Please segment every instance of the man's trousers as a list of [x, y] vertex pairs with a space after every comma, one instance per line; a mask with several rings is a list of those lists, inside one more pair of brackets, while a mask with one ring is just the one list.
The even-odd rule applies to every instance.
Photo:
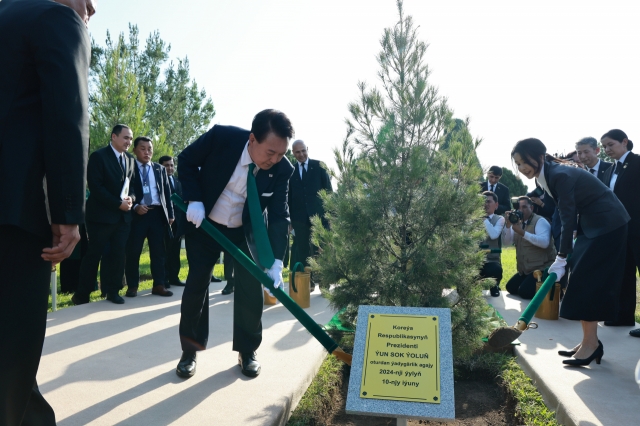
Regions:
[[[200, 228], [185, 235], [185, 241], [189, 270], [182, 298], [179, 332], [183, 351], [200, 351], [206, 348], [209, 330], [209, 293], [208, 289], [214, 266], [223, 248], [211, 237]], [[234, 294], [233, 351], [250, 352], [258, 348], [262, 339], [262, 327], [263, 293], [261, 283], [254, 277], [238, 262], [234, 260], [235, 289]], [[215, 227], [248, 256], [251, 257], [247, 246], [243, 228], [230, 228], [214, 223]]]
[[41, 257], [43, 248], [51, 246], [51, 240], [44, 239], [15, 226], [7, 225], [0, 225], [0, 334], [2, 341], [0, 353], [0, 364], [4, 367], [0, 379], [0, 424], [8, 426], [55, 425], [55, 416], [53, 410], [39, 392], [36, 382], [36, 376], [42, 351], [45, 334], [51, 271], [51, 262], [44, 261]]

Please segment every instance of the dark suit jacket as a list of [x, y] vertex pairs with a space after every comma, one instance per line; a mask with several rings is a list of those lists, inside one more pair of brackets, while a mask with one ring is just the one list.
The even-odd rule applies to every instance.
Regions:
[[131, 210], [126, 212], [119, 209], [122, 201], [120, 196], [126, 177], [130, 178], [129, 195], [132, 199], [134, 205], [136, 200], [133, 183], [136, 164], [133, 155], [125, 153], [125, 173], [123, 173], [110, 143], [105, 147], [97, 150], [91, 154], [87, 169], [87, 180], [90, 192], [87, 204], [86, 220], [92, 222], [115, 224], [123, 218], [128, 223], [132, 221]]
[[289, 181], [289, 192], [288, 203], [292, 221], [301, 222], [306, 222], [311, 216], [318, 215], [323, 219], [324, 211], [322, 201], [318, 195], [319, 191], [324, 189], [328, 192], [332, 192], [331, 180], [324, 164], [317, 160], [309, 159], [306, 174], [305, 181], [302, 181], [300, 175], [300, 166], [297, 161], [294, 170]]
[[[640, 184], [640, 156], [630, 151], [623, 164], [623, 168], [618, 175], [613, 192], [624, 206], [631, 219], [629, 223], [629, 235], [639, 239], [640, 235], [640, 198], [638, 188], [638, 184]], [[609, 186], [614, 168], [610, 167], [605, 175], [604, 184]]]
[[[510, 199], [510, 193], [509, 188], [502, 183], [498, 182], [495, 189], [494, 193], [498, 196], [498, 201], [499, 205], [495, 213], [499, 215], [504, 215], [505, 212], [513, 209]], [[488, 191], [488, 182], [481, 182], [481, 192]]]
[[[174, 209], [170, 198], [171, 194], [171, 190], [166, 172], [165, 167], [155, 162], [150, 162], [151, 169], [153, 170], [156, 187], [163, 210], [167, 225], [169, 225], [169, 220], [174, 218]], [[137, 202], [133, 205], [140, 204], [144, 196], [142, 182], [138, 165], [134, 159], [134, 172], [133, 187]], [[143, 215], [138, 215], [132, 208], [132, 214], [134, 222], [142, 218]]]
[[556, 201], [562, 225], [562, 231], [560, 239], [560, 252], [567, 254], [573, 252], [573, 230], [577, 228], [577, 219], [579, 214], [579, 225], [585, 235], [589, 238], [594, 238], [605, 234], [619, 228], [629, 221], [629, 216], [621, 203], [609, 188], [589, 172], [585, 170], [555, 163], [545, 162], [544, 167], [544, 176], [552, 195]]
[[[181, 209], [177, 208], [173, 205], [174, 209], [174, 213], [175, 219], [174, 224], [172, 225], [174, 237], [179, 237], [185, 234], [187, 220], [186, 219], [186, 215]], [[183, 197], [182, 185], [179, 179], [174, 174], [173, 177], [174, 186], [172, 188], [172, 195], [175, 191], [180, 197]], [[171, 178], [169, 178], [170, 184], [171, 186]]]
[[607, 162], [600, 160], [600, 163], [597, 174], [598, 179], [604, 183], [607, 170], [611, 167], [613, 163]]
[[87, 160], [89, 132], [88, 99], [88, 72], [90, 56], [90, 41], [85, 25], [72, 9], [51, 1], [34, 0], [26, 1], [0, 2], [0, 190], [4, 201], [0, 213], [0, 224], [14, 225], [45, 238], [51, 238], [51, 229], [46, 209], [43, 179], [46, 175], [47, 196], [51, 222], [58, 224], [79, 224], [84, 222], [85, 175]]
[[[182, 151], [178, 157], [178, 170], [180, 177], [185, 201], [200, 201], [204, 203], [205, 215], [209, 214], [229, 181], [239, 161], [250, 134], [248, 130], [230, 126], [216, 125]], [[262, 209], [267, 211], [266, 219], [269, 238], [275, 258], [283, 260], [288, 241], [289, 213], [287, 202], [288, 183], [294, 168], [285, 157], [269, 170], [259, 170], [256, 177], [256, 183]], [[243, 212], [243, 227], [251, 249], [253, 239], [248, 208], [246, 202]], [[194, 224], [188, 223], [188, 233], [194, 229]]]

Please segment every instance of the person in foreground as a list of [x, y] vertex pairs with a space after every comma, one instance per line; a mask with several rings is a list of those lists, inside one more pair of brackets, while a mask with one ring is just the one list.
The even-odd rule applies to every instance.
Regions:
[[[626, 254], [623, 282], [619, 300], [619, 310], [617, 318], [612, 321], [605, 321], [605, 326], [635, 326], [636, 292], [636, 271], [640, 269], [640, 201], [637, 186], [640, 181], [640, 156], [631, 152], [633, 148], [633, 143], [624, 132], [618, 129], [613, 129], [602, 136], [601, 140], [607, 155], [615, 160], [615, 167], [610, 167], [605, 174], [604, 182], [614, 193], [623, 205], [631, 218], [628, 227]], [[631, 336], [640, 337], [640, 329], [630, 330]]]
[[[597, 333], [598, 321], [614, 320], [617, 314], [619, 294], [622, 282], [626, 248], [628, 215], [624, 207], [610, 189], [592, 174], [582, 169], [559, 164], [563, 162], [547, 154], [545, 145], [538, 139], [531, 138], [519, 141], [510, 154], [520, 173], [530, 179], [535, 178], [537, 182], [557, 203], [562, 224], [562, 232], [560, 238], [560, 249], [553, 264], [549, 268], [549, 273], [556, 273], [558, 282], [564, 276], [568, 255], [570, 271], [567, 288], [560, 310], [560, 316], [566, 319], [581, 321], [583, 335], [582, 342], [569, 351], [559, 351], [559, 355], [575, 357], [562, 362], [569, 365], [588, 365], [595, 359], [598, 365], [604, 353], [603, 344], [598, 340]], [[577, 228], [577, 236], [574, 247], [572, 231]]]
[[[182, 298], [179, 334], [183, 353], [176, 370], [177, 375], [184, 378], [194, 376], [196, 369], [196, 352], [206, 348], [208, 338], [209, 316], [208, 288], [214, 266], [222, 248], [216, 241], [199, 228], [203, 220], [208, 220], [272, 278], [276, 287], [283, 288], [282, 268], [288, 238], [289, 214], [287, 203], [288, 182], [294, 168], [284, 156], [294, 132], [290, 121], [284, 113], [268, 108], [255, 116], [250, 131], [235, 127], [216, 125], [186, 148], [178, 157], [178, 169], [183, 188], [184, 201], [189, 203], [186, 217], [188, 222], [185, 241], [189, 270]], [[238, 262], [234, 262], [235, 287], [233, 327], [233, 351], [239, 352], [238, 362], [244, 375], [254, 377], [260, 374], [261, 367], [256, 358], [256, 351], [262, 342], [262, 327], [263, 293], [261, 283]], [[252, 221], [251, 216], [260, 218]]]
[[51, 268], [70, 256], [80, 238], [78, 225], [84, 222], [85, 185], [89, 131], [88, 100], [88, 73], [90, 57], [90, 40], [86, 26], [95, 9], [92, 1], [0, 1], [0, 126], [0, 185], [3, 201], [0, 211], [0, 331], [1, 336], [0, 363], [4, 368], [0, 377], [0, 426], [29, 425], [48, 426], [56, 424], [54, 411], [41, 394], [36, 381], [45, 335]]

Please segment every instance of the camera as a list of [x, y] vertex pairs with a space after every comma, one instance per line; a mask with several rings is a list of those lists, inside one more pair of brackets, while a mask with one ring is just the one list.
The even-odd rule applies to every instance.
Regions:
[[[519, 202], [517, 197], [515, 197], [511, 199], [513, 210], [512, 210], [506, 213], [508, 213], [508, 219], [510, 223], [515, 224], [519, 222], [521, 220], [523, 220], [523, 215], [521, 211], [519, 211]], [[536, 188], [536, 190], [538, 189], [540, 188]], [[531, 192], [535, 192], [535, 190]]]
[[538, 187], [537, 186], [534, 190], [526, 194], [526, 196], [530, 198], [533, 197], [539, 198], [544, 194], [544, 190], [542, 188]]

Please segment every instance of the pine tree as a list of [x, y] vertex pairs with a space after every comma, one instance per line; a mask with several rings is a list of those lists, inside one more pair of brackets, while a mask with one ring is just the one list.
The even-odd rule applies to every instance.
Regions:
[[[428, 81], [429, 71], [424, 59], [427, 45], [418, 39], [412, 18], [404, 16], [402, 1], [397, 1], [399, 20], [393, 28], [385, 30], [381, 42], [382, 50], [378, 57], [382, 90], [359, 83], [360, 98], [348, 106], [352, 118], [347, 119], [347, 134], [341, 150], [334, 150], [338, 171], [338, 190], [332, 194], [322, 194], [331, 229], [322, 228], [319, 217], [313, 218], [314, 227], [313, 240], [323, 251], [312, 264], [324, 288], [331, 284], [336, 284], [331, 291], [325, 291], [335, 309], [346, 309], [342, 320], [355, 322], [358, 305], [450, 307], [452, 311], [454, 349], [459, 357], [465, 356], [478, 346], [484, 327], [482, 312], [486, 306], [481, 296], [478, 274], [483, 258], [477, 247], [484, 234], [480, 218], [482, 199], [478, 194], [478, 182], [481, 172], [474, 152], [479, 140], [473, 141], [468, 133], [455, 128], [457, 124], [446, 101]], [[443, 289], [456, 288], [457, 298], [446, 298]], [[447, 149], [440, 149], [446, 138]]]
[[[155, 31], [147, 39], [143, 49], [140, 45], [138, 27], [130, 24], [128, 40], [121, 33], [115, 43], [107, 32], [106, 46], [102, 47], [92, 41], [92, 61], [91, 70], [92, 82], [90, 104], [92, 115], [92, 151], [108, 142], [112, 126], [118, 123], [128, 124], [134, 131], [134, 136], [144, 135], [152, 138], [154, 145], [154, 160], [163, 155], [175, 155], [207, 129], [215, 114], [212, 101], [189, 75], [189, 63], [187, 58], [168, 63], [171, 46], [161, 39], [159, 32]], [[112, 70], [117, 63], [117, 73]]]

